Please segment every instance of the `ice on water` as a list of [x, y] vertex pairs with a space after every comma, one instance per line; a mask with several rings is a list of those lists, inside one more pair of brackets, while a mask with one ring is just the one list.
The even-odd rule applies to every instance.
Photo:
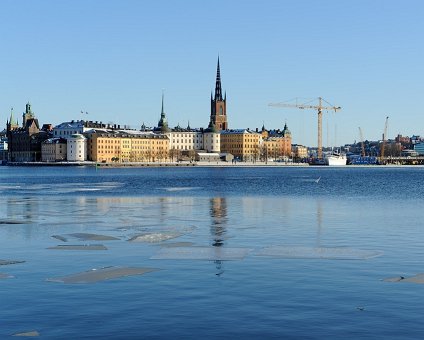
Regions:
[[389, 282], [407, 282], [411, 283], [424, 284], [424, 273], [421, 273], [414, 276], [408, 277], [406, 277], [400, 276], [387, 278], [382, 281]]
[[132, 237], [127, 241], [132, 242], [142, 242], [153, 243], [157, 243], [172, 239], [177, 238], [185, 234], [178, 232], [171, 232], [167, 231], [169, 232], [159, 232], [143, 233]]
[[96, 234], [88, 233], [72, 233], [66, 235], [77, 239], [83, 241], [99, 241], [116, 240], [120, 240], [119, 238], [107, 235]]
[[145, 274], [151, 272], [160, 270], [156, 268], [128, 267], [104, 267], [97, 269], [92, 269], [87, 271], [69, 275], [67, 276], [51, 278], [48, 278], [47, 281], [52, 282], [58, 282], [67, 284], [88, 283], [95, 283], [101, 281], [115, 279], [128, 276], [139, 275]]
[[282, 258], [293, 259], [324, 259], [347, 260], [363, 260], [381, 256], [383, 252], [371, 250], [365, 250], [341, 247], [317, 247], [295, 246], [276, 245], [274, 246], [266, 247], [259, 250], [254, 254], [257, 256], [265, 256]]
[[16, 260], [1, 260], [0, 258], [0, 265], [7, 265], [16, 264], [23, 263], [26, 261]]
[[47, 249], [56, 250], [107, 250], [107, 247], [101, 244], [97, 244], [91, 245], [90, 244], [86, 245], [85, 244], [83, 245], [60, 245], [47, 248]]

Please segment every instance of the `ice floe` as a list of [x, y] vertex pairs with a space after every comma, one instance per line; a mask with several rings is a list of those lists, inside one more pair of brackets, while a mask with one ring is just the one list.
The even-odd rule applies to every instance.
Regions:
[[105, 235], [96, 234], [86, 233], [71, 233], [73, 234], [68, 234], [65, 236], [69, 236], [77, 239], [83, 241], [99, 241], [116, 240], [120, 240], [119, 238], [111, 236]]
[[388, 282], [407, 282], [420, 284], [424, 284], [424, 273], [421, 273], [414, 276], [408, 277], [399, 276], [384, 279], [383, 281]]
[[254, 254], [257, 256], [266, 256], [279, 258], [296, 259], [323, 259], [346, 260], [363, 260], [381, 256], [383, 253], [379, 251], [357, 249], [341, 247], [317, 247], [295, 246], [289, 246], [277, 245], [275, 246], [266, 247], [259, 250]]
[[199, 187], [166, 187], [164, 188], [160, 188], [162, 189], [169, 192], [188, 191], [191, 190], [195, 190], [202, 189]]
[[97, 269], [93, 269], [83, 272], [61, 277], [52, 278], [48, 278], [47, 281], [52, 282], [58, 282], [67, 284], [88, 283], [95, 283], [101, 281], [114, 279], [124, 277], [136, 275], [140, 275], [160, 270], [156, 268], [129, 267], [112, 267], [105, 267]]
[[18, 337], [36, 337], [40, 336], [39, 332], [37, 331], [27, 331], [29, 332], [16, 333], [11, 336]]
[[241, 260], [245, 258], [252, 249], [246, 248], [237, 248], [215, 247], [207, 247], [195, 246], [193, 247], [165, 247], [160, 249], [156, 254], [151, 257], [151, 259], [160, 260], [208, 260], [213, 261], [220, 260], [224, 261], [237, 260]]
[[65, 237], [61, 235], [52, 235], [51, 237], [59, 240], [63, 242], [68, 242], [68, 239]]
[[0, 258], [0, 265], [7, 265], [16, 264], [23, 263], [26, 261], [16, 260], [1, 260]]
[[47, 248], [47, 249], [60, 250], [107, 250], [107, 247], [101, 244], [96, 244], [92, 245], [89, 244], [85, 245], [59, 245]]
[[183, 235], [184, 235], [184, 233], [178, 232], [171, 232], [167, 231], [169, 232], [158, 232], [144, 233], [136, 235], [132, 237], [127, 241], [132, 242], [138, 242], [157, 243], [162, 242], [171, 239], [177, 238]]

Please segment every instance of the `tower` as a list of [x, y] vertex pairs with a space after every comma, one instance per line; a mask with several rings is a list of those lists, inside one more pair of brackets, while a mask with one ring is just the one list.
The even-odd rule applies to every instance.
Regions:
[[161, 113], [161, 117], [158, 123], [158, 130], [165, 133], [165, 132], [169, 132], [168, 124], [166, 116], [164, 110], [164, 94], [162, 91], [162, 104]]
[[31, 110], [31, 104], [28, 102], [26, 105], [26, 109], [22, 116], [23, 118], [23, 122], [22, 126], [25, 127], [28, 120], [34, 118], [34, 115], [32, 111]]
[[228, 125], [226, 111], [226, 93], [222, 96], [221, 80], [220, 71], [220, 65], [219, 58], [218, 56], [217, 70], [216, 81], [215, 92], [214, 96], [211, 95], [211, 113], [209, 127], [213, 126], [219, 131], [228, 129]]

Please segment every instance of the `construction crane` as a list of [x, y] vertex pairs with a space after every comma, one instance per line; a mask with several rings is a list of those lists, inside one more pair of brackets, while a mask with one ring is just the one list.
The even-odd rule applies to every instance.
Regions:
[[[310, 105], [309, 103], [301, 104], [278, 103], [270, 103], [269, 106], [276, 107], [296, 108], [303, 109], [314, 109], [318, 111], [318, 159], [322, 159], [322, 110], [334, 110], [335, 113], [337, 110], [341, 110], [341, 107], [332, 106], [330, 103], [326, 102], [323, 98], [319, 97], [318, 100], [318, 105]], [[323, 106], [322, 103], [324, 101], [331, 106]]]
[[361, 144], [361, 156], [364, 157], [365, 157], [365, 151], [364, 142], [363, 135], [361, 127], [359, 127], [360, 140]]
[[385, 122], [385, 126], [383, 135], [382, 146], [380, 152], [380, 158], [381, 162], [384, 162], [385, 150], [386, 142], [387, 138], [388, 122], [389, 117], [387, 115]]

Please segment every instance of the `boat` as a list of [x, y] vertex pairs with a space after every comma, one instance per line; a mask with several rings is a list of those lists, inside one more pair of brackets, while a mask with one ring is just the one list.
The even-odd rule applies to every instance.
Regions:
[[333, 166], [343, 166], [347, 165], [347, 159], [346, 154], [341, 153], [337, 152], [333, 152], [330, 154], [325, 156], [325, 161], [326, 165]]

